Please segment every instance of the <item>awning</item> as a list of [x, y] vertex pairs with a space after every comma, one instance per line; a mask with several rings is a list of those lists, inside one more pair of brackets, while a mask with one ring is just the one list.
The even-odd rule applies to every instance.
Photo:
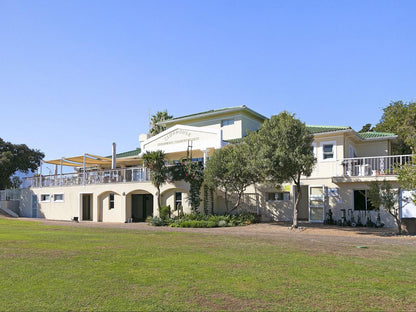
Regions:
[[[49, 164], [69, 166], [76, 167], [80, 167], [84, 165], [84, 159], [87, 166], [96, 166], [98, 165], [111, 167], [112, 159], [110, 158], [98, 156], [90, 154], [86, 154], [82, 156], [68, 157], [64, 157], [59, 159], [44, 161], [42, 162]], [[117, 159], [117, 164], [121, 164], [130, 163], [133, 161], [138, 162], [138, 159], [133, 160], [131, 159], [124, 159], [126, 160]]]

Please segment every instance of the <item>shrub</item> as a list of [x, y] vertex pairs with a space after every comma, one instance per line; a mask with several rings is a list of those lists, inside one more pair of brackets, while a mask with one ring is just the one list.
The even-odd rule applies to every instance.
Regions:
[[171, 209], [170, 206], [161, 206], [160, 209], [160, 218], [164, 220], [168, 220], [166, 219], [170, 218]]
[[228, 224], [226, 220], [221, 220], [219, 221], [218, 222], [218, 226], [221, 227], [226, 227]]
[[152, 219], [151, 217], [150, 223], [151, 225], [156, 226], [162, 226], [166, 225], [166, 222], [162, 219], [158, 217], [153, 217]]

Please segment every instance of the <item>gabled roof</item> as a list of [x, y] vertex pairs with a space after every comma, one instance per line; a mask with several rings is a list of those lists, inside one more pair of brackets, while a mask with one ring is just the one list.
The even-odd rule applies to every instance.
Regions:
[[228, 113], [243, 111], [247, 112], [263, 120], [264, 120], [268, 119], [266, 117], [250, 109], [244, 105], [241, 106], [231, 107], [211, 110], [203, 112], [187, 115], [174, 118], [162, 121], [157, 124], [164, 125], [173, 123], [177, 123], [179, 122], [193, 119], [206, 117], [211, 116]]

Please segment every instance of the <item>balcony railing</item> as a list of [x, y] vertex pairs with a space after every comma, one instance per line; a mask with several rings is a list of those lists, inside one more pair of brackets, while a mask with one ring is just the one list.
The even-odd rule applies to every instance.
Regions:
[[372, 176], [389, 175], [393, 175], [397, 174], [394, 169], [398, 166], [403, 164], [412, 162], [412, 155], [395, 155], [391, 156], [367, 157], [348, 158], [344, 159], [341, 163], [343, 167], [343, 176]]
[[150, 173], [146, 168], [140, 167], [135, 168], [116, 169], [108, 170], [101, 170], [72, 173], [51, 175], [43, 175], [23, 179], [23, 188], [35, 187], [55, 187], [62, 186], [85, 185], [97, 184], [114, 183], [144, 182], [150, 181]]

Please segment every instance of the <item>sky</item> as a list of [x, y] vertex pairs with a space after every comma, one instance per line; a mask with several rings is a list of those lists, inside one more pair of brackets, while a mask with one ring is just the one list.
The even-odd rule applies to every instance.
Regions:
[[138, 135], [149, 131], [149, 116], [165, 109], [175, 117], [215, 109], [244, 105], [267, 117], [288, 111], [307, 124], [349, 126], [358, 131], [366, 123], [376, 124], [380, 119], [384, 108], [392, 101], [412, 101], [416, 99], [416, 28], [415, 23], [416, 1], [322, 0], [295, 1], [265, 0], [189, 0], [155, 1], [103, 0], [0, 0], [0, 138], [13, 143], [24, 143], [45, 153], [45, 160], [86, 154], [111, 155], [113, 141], [117, 143], [117, 153], [139, 148]]

